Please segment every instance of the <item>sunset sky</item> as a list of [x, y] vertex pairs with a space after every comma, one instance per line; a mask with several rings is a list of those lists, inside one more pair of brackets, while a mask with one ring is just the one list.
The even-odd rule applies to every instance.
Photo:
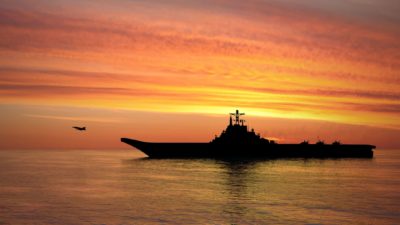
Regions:
[[[383, 148], [400, 148], [400, 13], [399, 0], [249, 0], [245, 1], [233, 0], [157, 0], [153, 1], [141, 0], [57, 0], [50, 1], [0, 0], [0, 149], [53, 148], [130, 148], [119, 141], [119, 137], [129, 137], [149, 141], [208, 141], [224, 129], [228, 121], [228, 113], [238, 109], [245, 112], [248, 124], [265, 137], [275, 139], [279, 143], [297, 143], [307, 139], [313, 142], [319, 139], [329, 142], [340, 140], [344, 143], [368, 143]], [[70, 126], [88, 126], [88, 132], [77, 132]]]

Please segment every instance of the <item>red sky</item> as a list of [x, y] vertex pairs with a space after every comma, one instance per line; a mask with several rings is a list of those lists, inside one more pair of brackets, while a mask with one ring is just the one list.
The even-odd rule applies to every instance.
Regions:
[[[181, 0], [161, 1], [89, 1], [0, 1], [0, 140], [0, 149], [31, 148], [124, 148], [118, 139], [123, 136], [153, 141], [208, 141], [225, 127], [228, 113], [238, 109], [247, 113], [249, 125], [266, 137], [276, 138], [280, 142], [299, 142], [305, 139], [365, 143], [374, 144], [384, 148], [400, 148], [400, 40], [400, 5], [397, 1], [317, 0], [296, 1], [292, 0], [274, 1], [260, 0], [238, 1], [211, 0], [199, 1]], [[71, 125], [87, 125], [87, 133], [80, 133], [71, 129]]]

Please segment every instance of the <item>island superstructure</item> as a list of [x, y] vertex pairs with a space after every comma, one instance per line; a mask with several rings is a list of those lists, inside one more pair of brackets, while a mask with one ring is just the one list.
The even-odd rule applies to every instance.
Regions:
[[229, 124], [226, 129], [222, 131], [220, 135], [215, 137], [210, 143], [168, 143], [147, 142], [126, 138], [121, 138], [121, 141], [134, 147], [141, 151], [151, 158], [251, 158], [255, 159], [282, 158], [291, 158], [295, 157], [306, 158], [372, 158], [375, 146], [367, 144], [342, 144], [337, 141], [331, 144], [326, 144], [322, 141], [312, 144], [305, 141], [298, 144], [279, 144], [272, 140], [266, 139], [255, 133], [253, 129], [249, 130], [242, 116], [246, 114], [237, 111], [229, 114]]

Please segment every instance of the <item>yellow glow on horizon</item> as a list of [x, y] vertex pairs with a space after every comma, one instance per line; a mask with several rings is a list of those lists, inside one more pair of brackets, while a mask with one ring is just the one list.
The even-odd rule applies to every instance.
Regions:
[[[225, 115], [233, 110], [238, 109], [252, 116], [266, 118], [285, 118], [301, 120], [329, 121], [338, 123], [400, 129], [400, 92], [398, 54], [400, 50], [398, 43], [399, 29], [388, 22], [377, 25], [358, 21], [340, 14], [324, 17], [319, 10], [300, 10], [288, 3], [273, 3], [261, 13], [254, 8], [238, 9], [223, 1], [218, 3], [229, 7], [222, 7], [217, 10], [207, 10], [210, 6], [194, 7], [189, 4], [180, 9], [177, 3], [165, 7], [177, 13], [172, 17], [157, 1], [142, 5], [132, 2], [128, 11], [107, 7], [103, 8], [107, 13], [100, 13], [102, 4], [116, 6], [113, 2], [101, 3], [96, 10], [89, 12], [83, 8], [64, 3], [68, 6], [63, 13], [57, 14], [51, 11], [45, 2], [40, 10], [34, 11], [18, 6], [14, 9], [0, 9], [5, 18], [0, 27], [0, 104], [39, 105], [124, 109], [148, 112], [161, 112], [214, 115]], [[155, 10], [140, 11], [147, 6]]]

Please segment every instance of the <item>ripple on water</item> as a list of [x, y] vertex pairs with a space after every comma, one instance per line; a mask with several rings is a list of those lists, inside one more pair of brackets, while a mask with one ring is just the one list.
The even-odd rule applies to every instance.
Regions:
[[289, 224], [293, 223], [308, 224], [396, 224], [400, 222], [400, 155], [398, 150], [378, 150], [374, 159], [310, 160], [297, 159], [287, 160], [247, 161], [189, 160], [150, 160], [134, 151], [119, 150], [99, 151], [58, 150], [54, 151], [31, 151], [0, 151], [0, 224], [170, 224], [204, 224], [208, 223], [227, 224]]

